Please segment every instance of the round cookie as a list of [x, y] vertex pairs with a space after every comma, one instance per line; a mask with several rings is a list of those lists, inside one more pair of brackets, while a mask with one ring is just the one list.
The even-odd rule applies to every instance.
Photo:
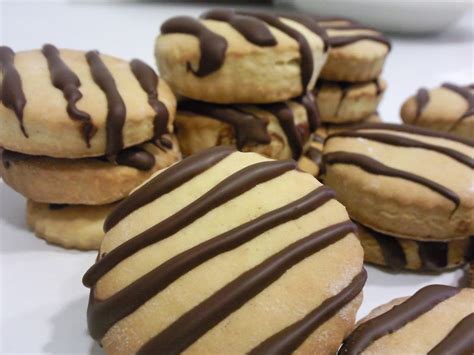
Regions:
[[120, 152], [113, 159], [109, 160], [104, 157], [75, 159], [66, 159], [27, 155], [5, 150], [1, 152], [2, 160], [0, 167], [0, 174], [5, 182], [12, 188], [26, 197], [35, 201], [44, 203], [65, 204], [102, 205], [122, 199], [154, 173], [180, 160], [181, 156], [176, 138], [171, 135], [165, 135], [159, 140], [128, 148]]
[[42, 49], [15, 53], [8, 47], [0, 46], [0, 126], [0, 146], [6, 149], [32, 155], [42, 155], [61, 158], [76, 158], [116, 154], [124, 148], [139, 144], [172, 131], [176, 100], [168, 85], [158, 77], [152, 68], [137, 59], [128, 62], [93, 51], [86, 52], [56, 48], [51, 45], [45, 45]]
[[76, 205], [60, 205], [39, 203], [28, 199], [26, 215], [27, 223], [37, 236], [52, 244], [56, 244], [65, 248], [71, 248], [83, 250], [97, 250], [99, 247], [104, 236], [103, 224], [107, 215], [112, 211], [116, 204], [112, 204], [96, 206]]
[[351, 217], [366, 226], [387, 234], [419, 240], [444, 241], [455, 239], [465, 239], [474, 234], [474, 220], [472, 216], [474, 205], [474, 192], [472, 175], [474, 164], [474, 141], [448, 134], [405, 125], [375, 123], [358, 126], [350, 131], [339, 132], [328, 137], [325, 142], [323, 160], [325, 171], [324, 182], [336, 190], [338, 198], [346, 207]]
[[155, 52], [160, 73], [177, 94], [196, 100], [223, 104], [234, 103], [267, 103], [283, 101], [303, 94], [313, 87], [320, 70], [326, 59], [327, 45], [324, 40], [325, 32], [310, 17], [291, 15], [278, 16], [266, 13], [222, 9], [206, 12], [198, 19], [182, 16], [169, 19], [161, 27], [161, 33], [157, 38]]
[[358, 223], [358, 236], [364, 249], [364, 260], [367, 262], [387, 267], [394, 270], [399, 270], [404, 269], [409, 270], [435, 272], [440, 272], [458, 267], [463, 265], [469, 260], [471, 251], [474, 247], [474, 237], [443, 242], [439, 241], [434, 242], [428, 241], [419, 241], [402, 238], [399, 238], [375, 231]]
[[285, 102], [260, 105], [222, 105], [193, 101], [179, 101], [176, 119], [176, 132], [183, 155], [187, 156], [218, 145], [233, 145], [243, 151], [252, 151], [276, 159], [299, 158], [310, 136], [310, 132], [314, 131], [318, 125], [319, 120], [317, 111], [311, 93]]
[[323, 18], [315, 16], [314, 18], [321, 27], [325, 29], [328, 37], [328, 41], [330, 48], [328, 58], [320, 74], [321, 79], [334, 81], [363, 82], [374, 80], [379, 77], [382, 71], [385, 60], [391, 48], [390, 41], [380, 32], [374, 29], [350, 20], [341, 18]]
[[412, 96], [405, 101], [401, 108], [401, 116], [404, 123], [452, 133], [464, 137], [474, 139], [474, 84], [464, 86], [460, 86], [449, 83], [444, 83], [439, 87], [429, 90], [422, 88], [417, 91], [416, 95]]
[[352, 329], [356, 311], [361, 301], [361, 291], [366, 278], [363, 268], [362, 251], [344, 207], [336, 201], [332, 190], [323, 186], [310, 175], [297, 171], [295, 161], [273, 161], [254, 153], [235, 152], [228, 147], [217, 147], [192, 156], [157, 174], [123, 201], [105, 223], [106, 234], [96, 263], [85, 275], [83, 280], [86, 286], [92, 287], [88, 315], [90, 335], [100, 341], [106, 353], [136, 353], [140, 354], [173, 353], [205, 354], [216, 353], [307, 353], [330, 354], [336, 351], [345, 335]]
[[387, 84], [385, 80], [379, 78], [369, 82], [359, 83], [338, 82], [322, 80], [318, 80], [313, 91], [322, 122], [339, 124], [344, 123], [351, 123], [362, 120], [375, 112], [380, 101], [386, 89]]
[[338, 353], [339, 355], [372, 354], [419, 354], [440, 355], [449, 354], [454, 355], [471, 354], [474, 347], [474, 338], [472, 334], [474, 327], [474, 290], [441, 285], [431, 285], [421, 289], [409, 298], [400, 298], [392, 301], [375, 309], [365, 318], [360, 321], [358, 326], [344, 342]]

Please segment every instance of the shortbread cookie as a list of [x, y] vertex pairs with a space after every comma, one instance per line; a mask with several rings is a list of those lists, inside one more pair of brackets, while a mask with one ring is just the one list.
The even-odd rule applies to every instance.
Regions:
[[474, 141], [448, 134], [406, 125], [384, 124], [366, 124], [349, 131], [339, 132], [328, 137], [325, 142], [323, 161], [325, 169], [324, 182], [336, 190], [338, 198], [346, 207], [351, 217], [368, 227], [392, 235], [420, 240], [438, 240], [464, 239], [474, 234], [474, 219], [472, 218], [474, 205], [474, 182], [473, 177], [474, 159]]
[[326, 18], [314, 17], [318, 24], [326, 30], [330, 49], [328, 58], [320, 74], [321, 78], [334, 81], [362, 82], [376, 79], [381, 74], [385, 60], [391, 48], [390, 41], [380, 32], [374, 29], [347, 19], [340, 18]]
[[195, 354], [294, 353], [334, 354], [343, 339], [352, 328], [356, 311], [361, 301], [361, 291], [366, 278], [361, 245], [353, 233], [354, 228], [343, 206], [334, 199], [333, 191], [317, 182], [312, 176], [297, 171], [295, 161], [274, 161], [254, 153], [233, 152], [229, 147], [216, 147], [188, 158], [156, 175], [124, 200], [108, 218], [105, 224], [107, 232], [96, 263], [85, 275], [84, 284], [92, 288], [88, 313], [88, 323], [91, 336], [100, 341], [105, 352], [112, 354], [175, 354], [182, 353]]
[[160, 72], [176, 93], [197, 100], [223, 104], [232, 103], [267, 103], [283, 101], [302, 95], [308, 90], [313, 88], [320, 70], [326, 59], [327, 45], [324, 40], [325, 33], [312, 18], [301, 16], [279, 17], [273, 14], [224, 9], [207, 11], [198, 19], [182, 16], [169, 19], [161, 27], [161, 35], [157, 38], [155, 52]]
[[309, 93], [301, 97], [286, 102], [261, 105], [221, 105], [187, 100], [179, 102], [176, 119], [176, 130], [181, 149], [185, 156], [193, 154], [214, 146], [223, 145], [233, 145], [243, 151], [253, 151], [275, 159], [299, 158], [310, 136], [310, 132], [314, 131], [318, 125], [318, 115], [314, 103], [312, 95]]
[[135, 188], [157, 171], [178, 161], [181, 157], [176, 139], [170, 135], [165, 135], [159, 140], [126, 149], [122, 151], [112, 159], [98, 158], [66, 159], [27, 155], [10, 151], [2, 151], [2, 164], [0, 164], [0, 174], [8, 185], [26, 197], [38, 202], [60, 204], [72, 204], [101, 205], [110, 203], [124, 198]]
[[340, 355], [373, 354], [406, 354], [453, 355], [472, 354], [474, 347], [474, 290], [441, 285], [432, 285], [422, 288], [411, 297], [396, 299], [375, 309], [367, 316], [344, 342], [338, 353]]
[[338, 82], [322, 80], [318, 80], [315, 88], [313, 91], [322, 122], [329, 123], [349, 123], [359, 121], [376, 112], [379, 103], [386, 89], [386, 82], [379, 78], [372, 81], [361, 83]]
[[358, 224], [358, 236], [364, 249], [364, 258], [366, 262], [373, 263], [379, 265], [385, 266], [394, 270], [399, 270], [403, 269], [421, 271], [430, 271], [439, 272], [464, 265], [470, 256], [471, 251], [474, 247], [474, 237], [443, 242], [439, 241], [434, 242], [428, 241], [419, 241], [396, 237], [381, 233]]
[[93, 250], [98, 249], [104, 236], [103, 224], [107, 215], [112, 211], [116, 204], [112, 204], [96, 206], [76, 205], [42, 204], [28, 199], [26, 215], [27, 223], [37, 236], [51, 243], [67, 248], [71, 248], [83, 250]]
[[164, 133], [172, 132], [176, 101], [174, 95], [164, 81], [160, 80], [152, 68], [138, 60], [128, 62], [93, 51], [86, 52], [63, 49], [59, 50], [51, 45], [45, 45], [42, 49], [15, 53], [9, 47], [0, 47], [0, 145], [6, 149], [32, 155], [41, 155], [63, 158], [74, 158], [109, 155], [115, 154], [124, 148], [142, 143], [153, 138], [160, 138]]
[[406, 100], [401, 109], [401, 117], [405, 123], [424, 127], [436, 130], [449, 132], [457, 135], [474, 139], [474, 84], [464, 86], [460, 86], [449, 83], [444, 83], [439, 87], [429, 90], [422, 88], [413, 96]]

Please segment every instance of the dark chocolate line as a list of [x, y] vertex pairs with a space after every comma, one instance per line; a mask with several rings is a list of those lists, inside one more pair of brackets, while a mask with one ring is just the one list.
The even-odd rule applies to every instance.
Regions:
[[428, 355], [443, 355], [447, 354], [454, 355], [471, 355], [474, 350], [474, 313], [471, 314], [462, 319], [449, 333], [441, 342], [428, 352]]
[[132, 167], [142, 171], [147, 171], [152, 169], [155, 165], [156, 161], [154, 155], [147, 151], [143, 148], [138, 146], [133, 146], [120, 151], [116, 156], [115, 160], [117, 164]]
[[355, 276], [351, 283], [337, 294], [325, 300], [314, 310], [299, 321], [291, 325], [267, 339], [249, 352], [250, 355], [267, 354], [291, 354], [318, 328], [336, 314], [339, 310], [345, 306], [361, 293], [367, 279], [367, 273], [364, 268], [359, 274]]
[[471, 168], [474, 168], [474, 159], [465, 154], [453, 149], [433, 144], [431, 144], [416, 140], [411, 138], [383, 133], [361, 132], [357, 130], [351, 130], [349, 131], [344, 131], [332, 134], [327, 137], [327, 140], [337, 137], [346, 137], [363, 138], [369, 140], [375, 141], [390, 145], [401, 147], [419, 148], [436, 152], [447, 156]]
[[115, 155], [123, 149], [123, 134], [122, 130], [126, 119], [126, 109], [125, 104], [118, 90], [114, 79], [111, 73], [101, 59], [99, 53], [96, 51], [90, 51], [86, 53], [86, 57], [94, 81], [104, 93], [106, 97], [108, 106], [108, 111], [106, 121], [106, 135], [107, 139], [106, 148], [106, 155]]
[[362, 227], [375, 239], [379, 246], [381, 250], [384, 260], [385, 264], [389, 267], [394, 270], [401, 270], [406, 266], [407, 262], [404, 250], [400, 243], [395, 237], [364, 227]]
[[469, 117], [474, 116], [474, 94], [471, 92], [473, 83], [464, 87], [449, 83], [443, 83], [442, 87], [452, 91], [460, 95], [466, 100], [468, 104], [468, 108], [450, 128], [449, 131], [453, 130], [464, 120]]
[[310, 16], [298, 13], [299, 14], [293, 13], [280, 13], [279, 16], [285, 18], [295, 21], [304, 26], [311, 31], [320, 37], [323, 42], [323, 51], [326, 52], [329, 48], [329, 41], [327, 33], [325, 29], [321, 26]]
[[307, 195], [284, 206], [267, 213], [257, 218], [191, 248], [173, 257], [157, 267], [106, 300], [100, 301], [92, 299], [89, 305], [88, 314], [88, 322], [91, 335], [96, 339], [101, 339], [114, 324], [133, 312], [150, 299], [186, 273], [220, 254], [233, 250], [257, 237], [263, 233], [278, 226], [299, 218], [304, 215], [316, 209], [334, 197], [334, 192], [326, 187], [320, 187]]
[[104, 257], [98, 260], [86, 273], [83, 279], [84, 285], [89, 287], [95, 284], [98, 280], [122, 261], [129, 257], [140, 250], [169, 237], [219, 206], [229, 201], [260, 184], [275, 178], [290, 170], [295, 169], [296, 165], [294, 161], [289, 160], [285, 161], [265, 161], [251, 165], [233, 174], [225, 179], [199, 198], [173, 215], [148, 229], [117, 247], [111, 251]]
[[432, 285], [423, 288], [417, 292], [407, 300], [379, 316], [360, 324], [344, 342], [338, 353], [339, 354], [355, 355], [361, 353], [375, 341], [398, 330], [407, 324], [430, 310], [440, 303], [451, 297], [455, 296], [461, 289], [453, 287], [441, 285]]
[[433, 242], [417, 241], [419, 257], [422, 263], [422, 268], [426, 270], [432, 270], [434, 271], [445, 268], [448, 264], [448, 242]]
[[148, 103], [155, 112], [153, 135], [153, 139], [157, 139], [168, 132], [167, 124], [168, 126], [169, 113], [167, 108], [158, 98], [158, 90], [159, 78], [153, 69], [141, 60], [135, 59], [131, 61], [130, 66], [132, 72], [142, 88], [146, 92], [148, 99]]
[[41, 50], [47, 61], [51, 79], [53, 86], [63, 92], [63, 95], [67, 102], [66, 110], [69, 116], [74, 120], [80, 122], [82, 135], [88, 147], [90, 147], [90, 141], [97, 131], [97, 128], [95, 127], [89, 114], [77, 108], [76, 104], [83, 96], [79, 89], [81, 85], [80, 79], [67, 65], [61, 58], [59, 50], [54, 46], [50, 44], [45, 44]]
[[415, 96], [416, 106], [416, 110], [415, 119], [413, 120], [413, 124], [416, 124], [420, 117], [422, 113], [425, 109], [430, 99], [428, 90], [424, 88], [420, 88], [417, 92]]
[[306, 157], [310, 159], [313, 163], [319, 167], [321, 165], [322, 161], [322, 152], [320, 149], [311, 146], [307, 151], [305, 154]]
[[233, 106], [213, 104], [195, 101], [186, 100], [178, 102], [178, 110], [190, 112], [208, 117], [230, 124], [234, 129], [237, 147], [240, 151], [245, 146], [249, 145], [266, 144], [270, 144], [271, 138], [267, 130], [267, 125], [264, 120], [248, 112], [243, 111]]
[[[360, 34], [358, 35], [343, 35], [333, 36], [329, 35], [329, 45], [334, 48], [340, 47], [357, 42], [363, 40], [369, 40], [383, 44], [387, 46], [389, 51], [391, 48], [391, 43], [387, 38], [380, 34]], [[340, 29], [343, 30], [343, 28]]]
[[109, 215], [105, 221], [104, 226], [105, 233], [111, 229], [123, 219], [136, 210], [180, 186], [216, 164], [235, 151], [229, 146], [219, 146], [191, 156], [170, 167], [161, 173], [151, 179], [119, 204]]
[[301, 239], [291, 244], [253, 268], [245, 272], [208, 298], [183, 315], [156, 336], [152, 338], [137, 352], [141, 355], [162, 352], [168, 354], [179, 354], [187, 348], [209, 330], [281, 277], [286, 271], [306, 258], [334, 243], [341, 239], [354, 230], [354, 225], [348, 221], [330, 226]]
[[21, 130], [24, 136], [28, 138], [28, 135], [24, 126], [23, 117], [24, 109], [27, 103], [25, 95], [23, 91], [22, 81], [19, 73], [15, 67], [14, 62], [15, 53], [10, 47], [4, 46], [0, 46], [0, 67], [3, 76], [0, 91], [0, 99], [7, 108], [13, 110], [19, 122]]
[[200, 21], [190, 17], [184, 16], [178, 16], [165, 21], [161, 27], [162, 34], [181, 33], [192, 35], [198, 38], [199, 42], [201, 55], [198, 70], [193, 70], [189, 61], [187, 64], [187, 68], [195, 75], [199, 77], [204, 77], [218, 70], [222, 65], [224, 61], [227, 48], [228, 45], [226, 39], [218, 34], [211, 31], [203, 24]]
[[307, 93], [292, 100], [297, 102], [305, 108], [309, 125], [310, 132], [312, 133], [320, 126], [321, 120], [319, 110], [313, 96], [309, 91]]
[[426, 178], [412, 173], [387, 166], [370, 157], [361, 154], [345, 152], [334, 152], [323, 155], [323, 164], [345, 164], [354, 165], [372, 174], [399, 178], [417, 183], [424, 186], [437, 193], [443, 196], [454, 203], [456, 208], [460, 205], [460, 198], [456, 193], [444, 186]]

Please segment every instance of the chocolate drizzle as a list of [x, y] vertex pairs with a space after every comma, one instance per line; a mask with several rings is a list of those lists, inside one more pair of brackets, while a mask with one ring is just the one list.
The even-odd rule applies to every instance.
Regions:
[[0, 91], [0, 99], [7, 108], [13, 110], [19, 122], [21, 130], [24, 136], [28, 138], [28, 135], [25, 129], [23, 121], [23, 112], [27, 102], [23, 91], [21, 78], [14, 65], [14, 60], [15, 54], [12, 49], [6, 46], [0, 46], [0, 67], [3, 76]]
[[91, 74], [95, 83], [99, 86], [106, 96], [108, 107], [108, 111], [106, 121], [106, 134], [107, 140], [106, 155], [114, 155], [123, 149], [123, 134], [122, 130], [125, 122], [126, 114], [126, 108], [122, 98], [116, 86], [114, 78], [101, 59], [97, 51], [90, 51], [86, 53], [86, 58], [90, 68]]
[[105, 334], [110, 327], [121, 319], [130, 314], [151, 298], [187, 272], [216, 256], [225, 252], [232, 250], [257, 237], [264, 232], [290, 221], [298, 218], [316, 209], [334, 197], [334, 192], [326, 187], [320, 187], [307, 195], [289, 204], [267, 213], [257, 218], [193, 247], [170, 259], [114, 295], [103, 301], [91, 300], [88, 311], [88, 320], [90, 332], [94, 338], [99, 339]]
[[199, 77], [204, 77], [218, 70], [222, 65], [224, 61], [227, 48], [227, 43], [226, 39], [218, 34], [211, 31], [203, 24], [200, 21], [190, 17], [180, 16], [165, 21], [161, 27], [162, 34], [181, 33], [192, 35], [198, 38], [199, 42], [201, 55], [198, 69], [196, 71], [192, 68], [190, 63], [187, 63], [187, 68], [195, 75]]
[[90, 147], [90, 141], [97, 131], [89, 114], [77, 108], [76, 104], [83, 96], [79, 89], [81, 83], [79, 78], [65, 63], [60, 56], [59, 50], [54, 46], [50, 44], [45, 44], [41, 50], [47, 61], [52, 83], [56, 88], [62, 91], [67, 103], [66, 109], [69, 116], [73, 119], [81, 123], [81, 127], [82, 135], [88, 147]]
[[309, 91], [307, 93], [292, 100], [297, 102], [305, 108], [309, 125], [309, 128], [312, 134], [320, 125], [321, 121], [319, 110], [313, 96]]
[[168, 126], [169, 113], [167, 108], [162, 102], [158, 100], [158, 88], [159, 78], [153, 69], [145, 63], [137, 59], [131, 60], [130, 67], [132, 72], [138, 81], [143, 90], [147, 93], [149, 104], [156, 113], [154, 121], [154, 130], [153, 139], [157, 139], [168, 132], [167, 124]]
[[473, 84], [464, 87], [455, 85], [450, 83], [443, 83], [442, 87], [457, 93], [461, 96], [466, 100], [468, 104], [468, 108], [450, 128], [449, 130], [451, 131], [455, 129], [459, 123], [460, 123], [465, 119], [469, 117], [474, 116], [474, 94], [471, 92]]
[[366, 227], [361, 227], [368, 233], [376, 240], [381, 250], [384, 260], [385, 264], [389, 267], [394, 270], [398, 270], [402, 269], [406, 266], [407, 262], [404, 250], [400, 243], [395, 237], [370, 229]]
[[439, 270], [445, 268], [448, 264], [448, 242], [417, 242], [418, 246], [418, 251], [420, 259], [422, 263], [422, 268], [426, 270]]
[[315, 147], [311, 147], [306, 151], [305, 156], [307, 157], [316, 165], [319, 167], [321, 165], [322, 161], [322, 151], [319, 149]]
[[299, 321], [295, 323], [275, 334], [260, 344], [248, 353], [252, 355], [263, 354], [291, 354], [303, 343], [314, 330], [320, 327], [325, 322], [335, 315], [339, 310], [345, 306], [361, 293], [364, 285], [367, 279], [367, 273], [364, 268], [359, 274], [354, 277], [350, 284], [339, 293], [327, 299], [319, 306], [314, 310]]
[[338, 354], [356, 355], [361, 353], [375, 341], [386, 335], [396, 331], [430, 310], [437, 305], [447, 299], [456, 295], [461, 289], [448, 286], [440, 285], [433, 285], [422, 288], [406, 301], [379, 316], [360, 324], [344, 342]]
[[387, 46], [390, 51], [391, 49], [391, 44], [389, 40], [385, 37], [383, 35], [374, 33], [375, 34], [370, 34], [366, 34], [350, 35], [343, 35], [333, 36], [329, 35], [329, 45], [333, 48], [340, 47], [357, 42], [363, 40], [368, 40], [378, 42], [383, 44]]
[[416, 110], [415, 118], [412, 123], [416, 123], [419, 119], [421, 115], [429, 101], [429, 91], [424, 88], [420, 88], [417, 92], [416, 97], [415, 95], [416, 105], [417, 103]]
[[474, 328], [474, 313], [471, 314], [462, 319], [449, 333], [444, 339], [431, 350], [428, 353], [428, 355], [442, 355], [446, 354], [457, 355], [471, 355], [474, 349], [474, 338], [473, 334]]
[[189, 311], [184, 314], [160, 333], [151, 339], [137, 352], [141, 355], [162, 352], [168, 354], [178, 354], [182, 352], [204, 334], [233, 312], [239, 308], [282, 276], [290, 268], [306, 258], [341, 239], [354, 230], [354, 225], [348, 221], [330, 226], [301, 239], [291, 244], [279, 252], [273, 255], [258, 265], [245, 272]]
[[155, 159], [154, 155], [142, 148], [137, 146], [133, 146], [128, 148], [121, 151], [116, 155], [115, 160], [117, 164], [132, 167], [143, 171], [147, 171], [153, 168], [155, 164]]

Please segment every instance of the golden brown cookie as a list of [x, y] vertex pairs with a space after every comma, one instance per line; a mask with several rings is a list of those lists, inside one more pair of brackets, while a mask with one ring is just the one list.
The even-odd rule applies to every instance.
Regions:
[[84, 250], [94, 250], [99, 248], [104, 235], [103, 224], [107, 215], [112, 211], [116, 204], [101, 205], [97, 206], [75, 205], [60, 205], [39, 203], [28, 199], [26, 215], [27, 223], [37, 236], [52, 244], [56, 244], [65, 248], [70, 248]]
[[128, 62], [93, 51], [86, 52], [62, 49], [58, 49], [51, 45], [46, 45], [40, 50], [34, 50], [15, 53], [8, 47], [0, 46], [0, 93], [0, 145], [6, 149], [32, 155], [42, 155], [61, 158], [74, 158], [109, 155], [115, 154], [124, 148], [139, 144], [168, 132], [172, 132], [176, 101], [173, 94], [166, 83], [158, 77], [152, 68], [138, 60]]
[[403, 269], [420, 271], [439, 272], [464, 265], [469, 258], [471, 251], [474, 247], [474, 237], [443, 242], [439, 241], [434, 242], [428, 241], [419, 241], [391, 236], [357, 224], [358, 226], [358, 236], [364, 249], [364, 260], [367, 262], [387, 267], [394, 270], [399, 270]]
[[472, 336], [474, 328], [474, 290], [441, 285], [431, 285], [421, 289], [409, 298], [399, 298], [377, 308], [361, 321], [358, 326], [344, 342], [338, 353], [340, 355], [373, 354], [427, 354], [431, 355], [462, 354], [471, 354], [474, 349], [474, 337]]
[[323, 186], [311, 176], [297, 171], [295, 161], [273, 161], [254, 153], [235, 152], [228, 147], [216, 147], [188, 158], [156, 175], [125, 199], [105, 223], [106, 234], [96, 263], [84, 276], [84, 285], [92, 287], [88, 315], [89, 330], [94, 338], [100, 341], [107, 354], [130, 354], [183, 353], [193, 354], [294, 353], [333, 354], [353, 326], [356, 311], [361, 301], [361, 291], [366, 278], [361, 247], [344, 207], [335, 200], [331, 189]]
[[177, 141], [175, 137], [167, 134], [159, 140], [128, 148], [122, 151], [111, 160], [102, 157], [96, 158], [66, 159], [27, 155], [10, 151], [2, 151], [2, 164], [0, 164], [0, 174], [5, 182], [15, 190], [28, 198], [38, 202], [60, 204], [70, 204], [101, 205], [110, 203], [124, 198], [135, 188], [157, 171], [178, 161], [181, 157]]
[[220, 105], [188, 100], [179, 102], [176, 119], [176, 127], [177, 135], [183, 155], [187, 156], [218, 145], [235, 145], [239, 150], [256, 152], [275, 159], [300, 158], [304, 146], [308, 141], [311, 132], [315, 130], [319, 120], [311, 92], [301, 97], [285, 102], [261, 105]]
[[338, 198], [346, 207], [351, 216], [364, 225], [387, 234], [419, 240], [443, 241], [467, 238], [474, 234], [473, 210], [474, 206], [474, 188], [473, 171], [474, 141], [448, 134], [406, 125], [384, 124], [377, 123], [359, 126], [349, 131], [339, 132], [328, 137], [325, 142], [323, 161], [325, 169], [324, 182], [336, 190]]
[[315, 88], [313, 91], [322, 122], [339, 124], [344, 123], [353, 123], [362, 120], [375, 112], [380, 101], [386, 89], [387, 83], [382, 79], [378, 78], [372, 81], [361, 83], [335, 82], [335, 81], [318, 80]]
[[422, 88], [417, 91], [416, 95], [412, 96], [406, 100], [401, 109], [401, 115], [402, 119], [406, 124], [410, 124], [428, 128], [440, 131], [444, 131], [464, 137], [474, 139], [474, 84], [465, 86], [461, 86], [449, 83], [444, 83], [439, 87], [429, 90]]
[[363, 82], [373, 80], [380, 76], [386, 58], [391, 48], [390, 41], [380, 32], [374, 29], [347, 19], [337, 18], [328, 18], [314, 17], [318, 24], [326, 30], [330, 49], [328, 58], [320, 74], [321, 79], [336, 81]]
[[301, 16], [288, 16], [280, 17], [267, 13], [223, 9], [206, 12], [198, 19], [182, 16], [169, 19], [161, 27], [161, 33], [157, 38], [155, 52], [160, 73], [170, 85], [175, 93], [196, 100], [225, 104], [234, 103], [267, 103], [283, 101], [303, 94], [313, 87], [320, 70], [326, 59], [327, 45], [324, 40], [325, 33], [312, 18]]

